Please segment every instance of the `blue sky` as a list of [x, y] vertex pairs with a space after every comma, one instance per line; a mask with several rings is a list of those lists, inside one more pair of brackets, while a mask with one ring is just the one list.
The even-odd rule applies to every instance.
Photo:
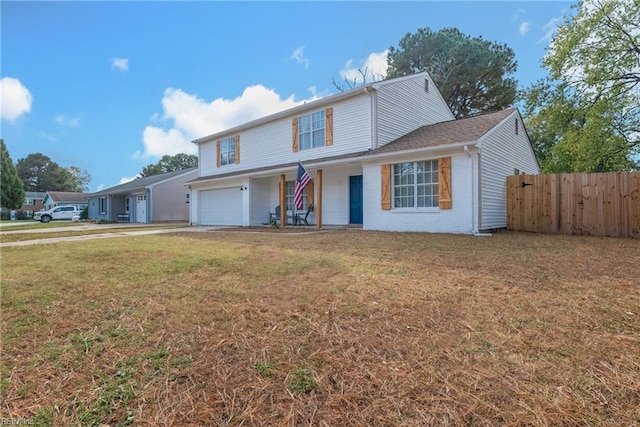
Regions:
[[515, 77], [523, 87], [546, 75], [540, 64], [553, 32], [571, 10], [571, 2], [560, 1], [336, 2], [52, 2], [4, 1], [0, 2], [1, 25], [1, 135], [14, 161], [40, 151], [62, 166], [77, 166], [91, 174], [90, 193], [133, 179], [145, 167], [166, 154], [197, 153], [192, 140], [298, 104], [338, 92], [332, 83], [365, 68], [380, 76], [386, 69], [386, 50], [417, 29], [454, 27], [471, 36], [506, 44], [514, 50], [519, 67]]

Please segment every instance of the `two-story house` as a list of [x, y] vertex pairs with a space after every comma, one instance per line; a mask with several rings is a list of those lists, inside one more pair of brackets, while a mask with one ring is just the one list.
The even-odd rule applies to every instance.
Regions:
[[25, 192], [25, 200], [20, 210], [19, 211], [23, 212], [27, 218], [31, 218], [33, 215], [33, 213], [44, 209], [43, 201], [45, 197], [46, 193], [44, 192]]
[[456, 120], [429, 75], [427, 72], [368, 84], [249, 122], [196, 140], [199, 158], [198, 177], [187, 183], [191, 191], [190, 220], [192, 224], [249, 226], [269, 223], [276, 206], [281, 206], [280, 215], [285, 222], [295, 210], [294, 191], [299, 161], [313, 178], [304, 195], [304, 209], [313, 204], [309, 222], [319, 226], [361, 224], [364, 229], [379, 230], [470, 233], [506, 227], [506, 176], [521, 172], [537, 173], [539, 169], [519, 112], [513, 109]]

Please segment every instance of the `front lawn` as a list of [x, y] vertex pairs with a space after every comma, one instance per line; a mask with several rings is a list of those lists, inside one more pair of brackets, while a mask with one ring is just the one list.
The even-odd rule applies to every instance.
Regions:
[[320, 233], [223, 232], [181, 233], [3, 248], [1, 262], [2, 343], [0, 388], [2, 417], [25, 420], [40, 425], [296, 425], [341, 426], [400, 425], [635, 425], [640, 417], [640, 240], [510, 233], [481, 237], [345, 230]]

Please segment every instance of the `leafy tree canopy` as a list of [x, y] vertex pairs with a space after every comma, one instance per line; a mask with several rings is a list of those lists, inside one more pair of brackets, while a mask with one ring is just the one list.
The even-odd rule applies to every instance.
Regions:
[[25, 192], [23, 187], [23, 183], [18, 174], [4, 142], [1, 138], [0, 140], [0, 206], [9, 209], [17, 209], [21, 207], [25, 200]]
[[414, 34], [407, 33], [400, 41], [398, 48], [389, 47], [387, 78], [396, 77], [424, 71], [428, 71], [456, 118], [463, 117], [483, 112], [499, 111], [512, 105], [516, 96], [517, 82], [512, 76], [517, 69], [514, 52], [506, 45], [487, 41], [479, 37], [472, 37], [465, 35], [455, 28], [446, 28], [436, 32], [426, 28], [421, 28]]
[[173, 156], [167, 155], [163, 156], [158, 163], [145, 166], [140, 174], [141, 177], [146, 177], [195, 167], [198, 165], [198, 157], [194, 155], [189, 155], [180, 153]]
[[549, 76], [532, 85], [522, 94], [527, 128], [543, 171], [548, 172], [605, 172], [638, 169], [640, 154], [640, 97], [640, 15], [637, 0], [588, 0], [574, 5], [576, 13], [564, 22], [547, 51], [543, 64], [549, 72]]
[[17, 173], [22, 180], [26, 191], [44, 192], [49, 191], [58, 191], [81, 192], [86, 190], [92, 177], [85, 171], [73, 166], [69, 168], [62, 167], [45, 155], [41, 153], [33, 153], [22, 159], [19, 159], [16, 165]]

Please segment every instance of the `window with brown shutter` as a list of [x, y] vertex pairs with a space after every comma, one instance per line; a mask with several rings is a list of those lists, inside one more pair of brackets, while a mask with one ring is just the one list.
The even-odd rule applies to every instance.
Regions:
[[240, 163], [240, 135], [236, 135], [235, 140], [235, 163], [238, 164]]
[[382, 164], [381, 167], [381, 210], [391, 210], [391, 164]]
[[399, 163], [391, 165], [383, 165], [381, 170], [382, 178], [382, 209], [417, 209], [430, 208], [451, 209], [451, 157], [446, 158]]
[[445, 158], [439, 158], [438, 163], [439, 207], [441, 209], [452, 209], [451, 181], [451, 160], [450, 156]]
[[293, 117], [292, 122], [292, 151], [294, 152], [298, 152], [298, 119]]
[[333, 145], [333, 110], [330, 106], [329, 108], [305, 115], [300, 116], [292, 119], [292, 151], [295, 152]]
[[239, 158], [237, 157], [239, 154], [239, 138], [239, 134], [238, 136], [223, 139], [217, 141], [216, 151], [217, 161], [217, 166], [219, 167], [227, 165], [235, 164], [239, 162]]
[[333, 109], [334, 108], [330, 107], [325, 110], [325, 146], [333, 146]]
[[307, 185], [305, 189], [307, 197], [307, 208], [312, 205], [314, 204], [314, 181], [310, 180]]

